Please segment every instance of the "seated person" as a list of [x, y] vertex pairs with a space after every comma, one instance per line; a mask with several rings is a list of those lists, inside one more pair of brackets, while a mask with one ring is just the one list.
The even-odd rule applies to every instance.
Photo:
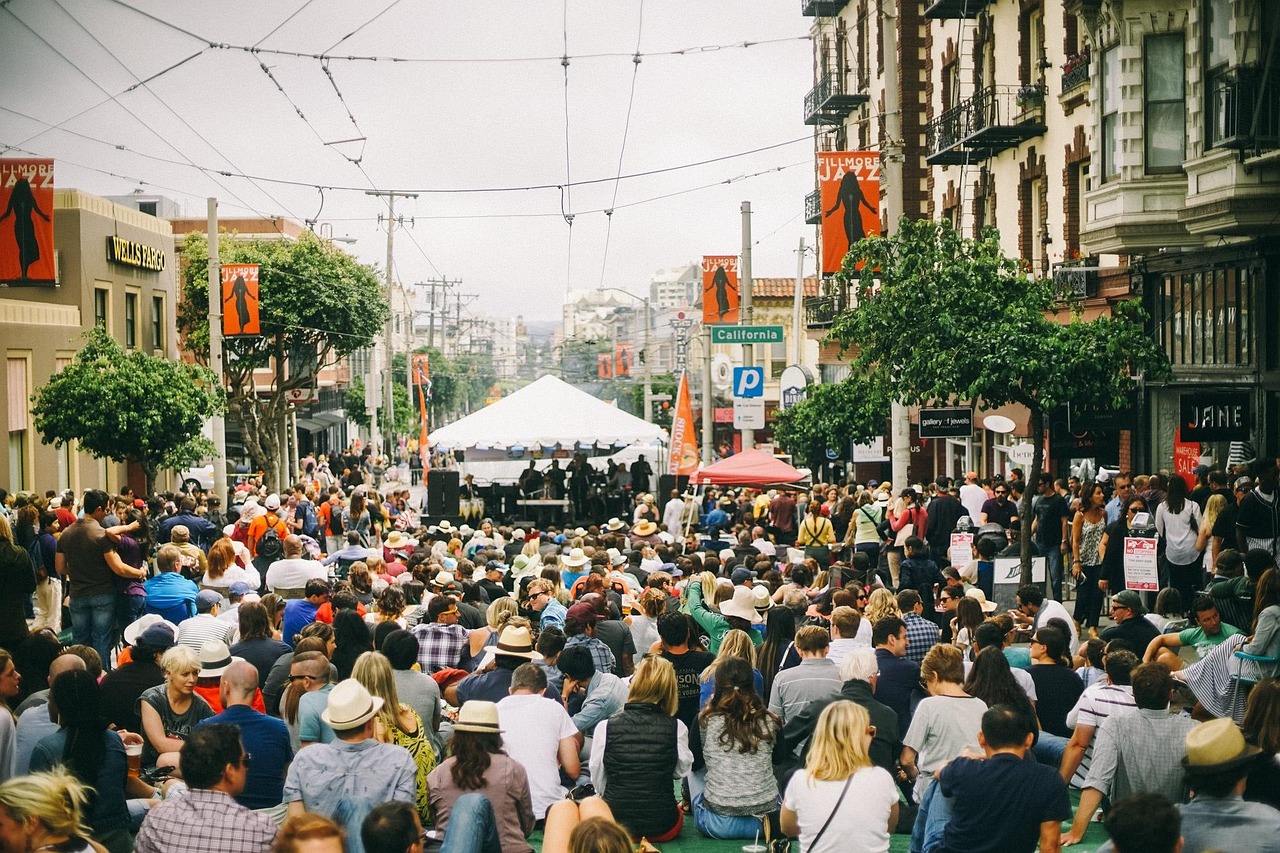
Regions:
[[1144, 662], [1163, 662], [1172, 672], [1182, 669], [1185, 663], [1178, 651], [1182, 646], [1192, 646], [1196, 651], [1198, 659], [1202, 659], [1224, 640], [1239, 633], [1237, 628], [1222, 621], [1215, 599], [1206, 594], [1198, 594], [1194, 600], [1192, 608], [1196, 625], [1174, 633], [1162, 634], [1151, 641], [1144, 653]]

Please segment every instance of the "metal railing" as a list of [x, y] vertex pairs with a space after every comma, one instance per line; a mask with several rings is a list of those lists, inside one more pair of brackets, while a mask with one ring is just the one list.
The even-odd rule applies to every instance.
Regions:
[[833, 323], [835, 318], [848, 307], [846, 295], [842, 290], [828, 295], [804, 299], [805, 322], [807, 328], [829, 328]]
[[1063, 73], [1061, 83], [1061, 92], [1065, 94], [1088, 83], [1090, 79], [1090, 61], [1085, 59]]
[[[1218, 72], [1210, 80], [1209, 113], [1210, 148], [1265, 150], [1280, 148], [1280, 74], [1268, 81], [1257, 66], [1238, 66]], [[1255, 112], [1257, 116], [1256, 128], [1254, 124]]]
[[998, 86], [992, 85], [978, 91], [972, 98], [970, 135], [975, 134], [990, 128], [1013, 126], [1023, 122], [1028, 116], [1043, 120], [1044, 92], [1041, 86]]
[[969, 116], [970, 105], [967, 101], [954, 107], [947, 109], [926, 125], [926, 151], [931, 154], [937, 154], [956, 147], [968, 136], [970, 123]]
[[805, 220], [806, 224], [813, 225], [819, 224], [822, 212], [820, 190], [814, 190], [806, 195], [805, 200]]

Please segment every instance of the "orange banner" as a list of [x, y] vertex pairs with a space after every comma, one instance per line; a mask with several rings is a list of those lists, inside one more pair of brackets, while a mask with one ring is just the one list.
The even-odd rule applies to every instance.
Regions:
[[222, 264], [221, 272], [222, 329], [224, 337], [253, 336], [261, 334], [259, 311], [260, 307], [259, 264]]
[[49, 159], [0, 159], [0, 274], [0, 281], [12, 285], [53, 284], [55, 280], [54, 234], [53, 221], [54, 161]]
[[827, 274], [838, 272], [850, 247], [864, 237], [881, 234], [879, 214], [879, 153], [872, 151], [851, 152], [818, 152], [818, 175], [822, 213], [822, 273]]
[[668, 474], [675, 476], [693, 474], [699, 464], [699, 457], [695, 426], [686, 374], [682, 373], [680, 380], [670, 434], [670, 441], [668, 459]]
[[412, 354], [412, 372], [413, 382], [418, 391], [420, 421], [419, 446], [425, 482], [426, 472], [429, 468], [428, 429], [427, 399], [431, 392], [431, 384], [429, 370], [429, 356], [425, 354]]
[[614, 374], [615, 377], [629, 377], [632, 375], [633, 353], [633, 344], [619, 343], [615, 345]]
[[599, 379], [612, 379], [614, 376], [614, 358], [608, 353], [599, 353], [597, 356], [598, 363], [597, 368], [597, 375]]
[[703, 324], [737, 324], [739, 320], [739, 258], [735, 256], [704, 256], [702, 260], [702, 288]]

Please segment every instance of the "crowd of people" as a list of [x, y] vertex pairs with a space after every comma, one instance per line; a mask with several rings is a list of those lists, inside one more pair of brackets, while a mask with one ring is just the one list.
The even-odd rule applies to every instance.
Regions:
[[[800, 851], [886, 851], [897, 833], [916, 851], [1049, 851], [1081, 842], [1092, 821], [1102, 819], [1113, 851], [1280, 850], [1280, 585], [1276, 459], [1261, 460], [1249, 474], [1202, 470], [1193, 489], [1179, 477], [1111, 475], [1103, 481], [946, 479], [897, 493], [874, 481], [793, 490], [634, 494], [625, 512], [583, 527], [538, 529], [424, 517], [404, 489], [382, 494], [357, 457], [326, 483], [313, 459], [292, 489], [274, 493], [246, 481], [222, 504], [207, 494], [0, 495], [0, 851], [348, 851], [532, 851], [535, 830], [542, 851], [625, 851], [662, 845], [692, 831], [713, 839], [797, 840]], [[1047, 583], [1023, 585], [1001, 613], [993, 562], [1016, 551], [1025, 488], [1034, 488], [1032, 535]], [[1150, 526], [1161, 542], [1159, 595], [1126, 589], [1123, 539]], [[952, 544], [955, 531], [972, 533], [964, 554]]]

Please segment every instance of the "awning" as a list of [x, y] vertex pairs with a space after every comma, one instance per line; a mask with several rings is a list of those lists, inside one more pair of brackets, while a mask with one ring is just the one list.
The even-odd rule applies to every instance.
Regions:
[[344, 410], [335, 410], [317, 413], [313, 419], [316, 422], [322, 425], [321, 428], [326, 428], [329, 426], [339, 424], [345, 422], [346, 418]]
[[298, 417], [295, 422], [298, 429], [309, 432], [317, 432], [325, 429], [325, 425], [313, 419]]

